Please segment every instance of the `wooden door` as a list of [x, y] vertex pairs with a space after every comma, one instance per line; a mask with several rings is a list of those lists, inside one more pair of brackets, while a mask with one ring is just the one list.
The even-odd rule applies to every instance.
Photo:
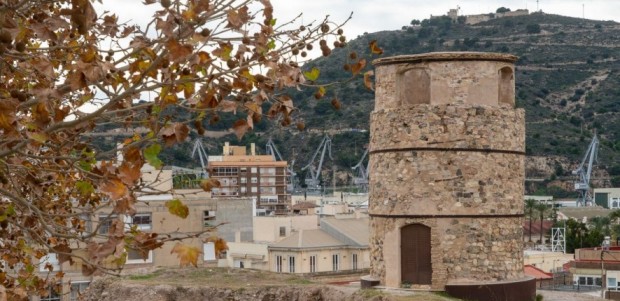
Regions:
[[401, 228], [401, 280], [403, 283], [416, 284], [431, 284], [432, 278], [431, 251], [431, 232], [429, 227], [419, 224], [412, 224]]

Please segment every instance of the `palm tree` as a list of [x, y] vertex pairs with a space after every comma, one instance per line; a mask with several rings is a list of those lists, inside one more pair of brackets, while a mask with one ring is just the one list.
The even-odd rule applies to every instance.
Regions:
[[532, 199], [528, 199], [526, 200], [525, 201], [525, 213], [527, 214], [529, 221], [529, 230], [528, 228], [529, 236], [529, 242], [532, 242], [532, 232], [531, 234], [533, 216], [534, 212], [534, 207], [536, 206], [537, 202], [536, 200]]
[[540, 223], [540, 239], [541, 245], [543, 242], [543, 223], [545, 216], [545, 215], [549, 209], [549, 207], [544, 203], [538, 203], [534, 206], [534, 210], [535, 210], [539, 213]]

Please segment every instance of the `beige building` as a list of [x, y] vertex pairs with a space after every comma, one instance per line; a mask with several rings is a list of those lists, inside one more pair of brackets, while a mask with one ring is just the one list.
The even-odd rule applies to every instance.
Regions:
[[614, 209], [620, 209], [620, 188], [595, 188], [593, 192], [595, 204], [605, 208]]
[[538, 251], [528, 250], [524, 250], [524, 265], [530, 265], [535, 267], [545, 272], [550, 272], [550, 273], [562, 271], [564, 264], [568, 263], [574, 259], [574, 254], [567, 254], [560, 252]]
[[220, 156], [209, 156], [208, 166], [210, 178], [219, 180], [221, 187], [212, 189], [213, 198], [228, 197], [248, 197], [257, 199], [257, 211], [259, 215], [274, 214], [288, 214], [291, 206], [291, 197], [287, 190], [288, 177], [286, 161], [276, 161], [271, 155], [256, 155], [254, 143], [251, 145], [249, 155], [244, 146], [231, 146], [227, 141]]
[[253, 219], [253, 233], [254, 241], [260, 243], [271, 243], [280, 241], [290, 236], [296, 232], [304, 230], [311, 230], [319, 228], [319, 218], [315, 215], [287, 215], [285, 216], [255, 216]]
[[276, 243], [269, 245], [269, 269], [274, 272], [281, 273], [316, 274], [340, 273], [368, 269], [370, 265], [368, 242], [368, 219], [339, 219], [331, 217], [321, 219], [321, 225], [319, 229], [297, 231], [290, 236]]
[[[128, 230], [134, 227], [148, 233], [168, 234], [172, 237], [179, 237], [206, 232], [198, 238], [187, 239], [182, 242], [198, 248], [204, 253], [198, 262], [199, 266], [211, 266], [226, 265], [227, 257], [216, 258], [214, 243], [209, 241], [210, 236], [216, 235], [227, 241], [236, 242], [232, 259], [240, 253], [240, 248], [245, 248], [244, 242], [253, 241], [252, 218], [255, 212], [255, 201], [250, 198], [211, 198], [211, 194], [199, 189], [173, 189], [173, 168], [158, 170], [146, 165], [142, 171], [143, 182], [148, 183], [151, 191], [165, 191], [169, 193], [139, 196], [136, 205], [137, 213], [133, 216], [120, 217], [110, 214], [110, 209], [101, 210], [88, 222], [88, 228], [102, 235], [107, 234], [112, 219], [122, 218]], [[78, 292], [84, 290], [94, 278], [90, 276], [82, 276], [80, 262], [72, 266], [67, 263], [59, 266], [56, 254], [51, 254], [41, 260], [39, 265], [42, 275], [47, 274], [46, 263], [50, 264], [54, 271], [63, 271], [65, 276], [62, 282], [62, 295], [50, 289], [50, 296], [38, 298], [33, 296], [33, 301], [77, 301]], [[170, 254], [175, 242], [170, 242], [157, 249], [149, 251], [145, 259], [135, 251], [127, 250], [127, 259], [122, 274], [136, 274], [152, 272], [159, 267], [175, 267], [179, 265], [179, 260], [175, 254]], [[189, 209], [189, 215], [184, 219], [170, 214], [165, 203], [176, 198], [181, 199]], [[267, 253], [265, 245], [262, 252], [265, 266]], [[206, 231], [220, 224], [216, 231]], [[260, 259], [254, 265], [260, 268]], [[254, 262], [247, 262], [249, 268]]]
[[620, 280], [620, 247], [610, 247], [604, 250], [600, 247], [595, 248], [575, 249], [575, 260], [571, 262], [570, 272], [573, 276], [573, 285], [582, 287], [601, 288], [606, 291], [607, 299], [620, 300]]

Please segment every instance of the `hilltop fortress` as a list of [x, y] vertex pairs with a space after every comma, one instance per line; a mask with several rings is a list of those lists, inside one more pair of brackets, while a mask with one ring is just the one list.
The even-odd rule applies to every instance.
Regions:
[[464, 23], [470, 25], [479, 23], [498, 18], [518, 16], [529, 15], [529, 9], [518, 9], [514, 11], [510, 11], [498, 13], [478, 14], [474, 15], [470, 15], [458, 16], [458, 8], [456, 9], [450, 9], [446, 15], [439, 16], [435, 16], [431, 15], [431, 19], [444, 17], [446, 16], [452, 19], [454, 23], [457, 23], [459, 18], [465, 18]]

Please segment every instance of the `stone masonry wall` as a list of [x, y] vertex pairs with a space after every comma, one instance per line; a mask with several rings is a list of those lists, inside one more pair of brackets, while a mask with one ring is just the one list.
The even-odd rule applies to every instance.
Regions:
[[431, 232], [431, 285], [417, 285], [417, 288], [442, 289], [448, 284], [489, 282], [520, 279], [523, 275], [522, 230], [523, 214], [525, 131], [524, 110], [514, 108], [514, 56], [500, 54], [467, 52], [463, 53], [436, 53], [386, 58], [376, 61], [376, 101], [370, 124], [370, 142], [369, 213], [371, 217], [371, 276], [378, 278], [384, 286], [397, 287], [401, 285], [401, 258], [408, 259], [407, 254], [400, 254], [401, 240], [401, 228], [416, 223], [429, 227]]
[[[433, 280], [430, 289], [442, 290], [448, 282], [497, 281], [523, 278], [522, 230], [523, 217], [516, 217], [492, 219], [488, 218], [404, 218], [397, 219], [381, 217], [374, 217], [370, 219], [371, 227], [384, 230], [371, 233], [370, 244], [384, 247], [371, 249], [371, 276], [383, 279], [386, 286], [400, 286], [400, 258], [388, 250], [398, 250], [400, 246], [400, 228], [410, 224], [417, 223], [425, 225], [431, 228], [431, 236]], [[392, 257], [386, 261], [384, 256]]]
[[[387, 109], [371, 113], [371, 148], [370, 167], [373, 175], [370, 179], [370, 211], [375, 214], [518, 214], [523, 212], [523, 182], [518, 180], [524, 173], [524, 156], [518, 153], [524, 151], [524, 110], [508, 110], [497, 107], [466, 105], [418, 105], [398, 110]], [[487, 152], [487, 150], [500, 150], [508, 153]]]

